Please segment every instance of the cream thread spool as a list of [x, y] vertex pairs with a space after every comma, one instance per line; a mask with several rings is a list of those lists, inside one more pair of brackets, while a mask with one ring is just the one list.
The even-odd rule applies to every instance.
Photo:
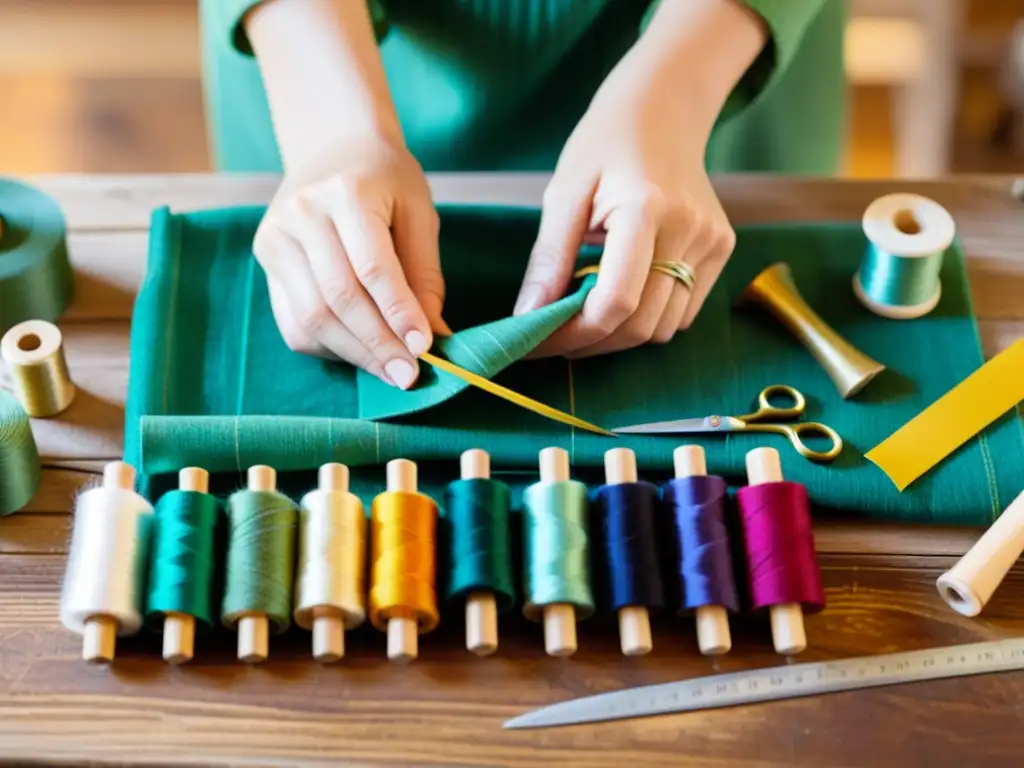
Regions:
[[[166, 662], [177, 665], [186, 663], [194, 657], [195, 625], [195, 618], [187, 614], [175, 612], [167, 612], [164, 617], [162, 656]], [[207, 494], [209, 485], [209, 473], [203, 468], [189, 467], [179, 471], [179, 490], [190, 491]]]
[[[807, 643], [802, 606], [797, 603], [773, 605], [769, 608], [774, 647], [778, 654], [791, 655], [799, 653], [806, 649]], [[756, 448], [746, 454], [746, 468], [748, 476], [748, 485], [752, 486], [783, 481], [780, 456], [775, 448]]]
[[[246, 612], [239, 615], [237, 621], [237, 658], [246, 663], [259, 663], [267, 660], [269, 653], [269, 621], [266, 613], [256, 612]], [[271, 466], [255, 465], [249, 468], [247, 475], [248, 487], [249, 491], [266, 492], [276, 491], [276, 472]]]
[[[575, 607], [565, 603], [557, 603], [543, 606], [543, 628], [546, 654], [557, 657], [567, 657], [575, 654], [578, 648]], [[557, 447], [550, 447], [542, 450], [539, 457], [540, 481], [546, 483], [558, 483], [570, 480], [569, 455], [565, 450]]]
[[73, 401], [76, 391], [68, 372], [63, 349], [61, 332], [54, 324], [40, 320], [28, 320], [13, 326], [0, 341], [0, 353], [12, 372], [15, 393], [30, 417], [37, 418], [48, 418], [63, 412]]
[[[649, 611], [644, 605], [634, 605], [621, 608], [618, 612], [620, 646], [623, 654], [627, 656], [638, 656], [648, 654], [653, 649]], [[634, 452], [625, 448], [616, 448], [606, 452], [604, 458], [606, 481], [607, 485], [634, 484], [638, 482], [637, 464]]]
[[[731, 651], [731, 634], [727, 609], [720, 605], [708, 605], [695, 608], [696, 630], [700, 650], [703, 655], [722, 655]], [[694, 476], [707, 476], [705, 453], [703, 447], [696, 445], [678, 446], [673, 453], [675, 477], [681, 479]]]
[[1024, 492], [1021, 492], [971, 548], [952, 568], [937, 579], [937, 588], [942, 599], [955, 611], [965, 616], [973, 617], [980, 613], [1024, 550]]
[[955, 237], [955, 222], [947, 210], [936, 202], [920, 195], [900, 193], [883, 196], [873, 201], [864, 212], [862, 228], [870, 244], [853, 279], [853, 290], [860, 302], [873, 313], [889, 319], [915, 319], [930, 313], [937, 305], [941, 297], [940, 273], [945, 252], [952, 244]]
[[61, 599], [61, 621], [67, 628], [83, 636], [82, 657], [88, 663], [110, 663], [115, 657], [116, 637], [136, 634], [142, 625], [143, 586], [154, 508], [134, 490], [135, 469], [124, 462], [113, 462], [105, 466], [102, 486], [85, 491], [76, 501], [75, 519]]
[[328, 463], [319, 469], [318, 489], [307, 494], [301, 501], [299, 539], [300, 554], [295, 589], [297, 600], [294, 617], [299, 626], [312, 632], [312, 652], [315, 659], [323, 664], [339, 660], [345, 655], [345, 631], [360, 626], [365, 618], [366, 517], [360, 498], [349, 492], [349, 470], [344, 464]]
[[[465, 609], [466, 637], [466, 648], [478, 656], [485, 656], [494, 653], [498, 646], [497, 602], [493, 593], [485, 591], [472, 592], [467, 598]], [[490, 480], [490, 460], [487, 452], [477, 449], [464, 451], [460, 458], [461, 476], [463, 480], [475, 479]]]
[[[387, 653], [389, 660], [398, 663], [408, 663], [418, 658], [418, 621], [414, 618], [396, 616], [388, 619], [387, 630]], [[418, 493], [417, 465], [413, 462], [403, 459], [394, 459], [387, 464], [387, 488], [388, 492], [409, 493]]]

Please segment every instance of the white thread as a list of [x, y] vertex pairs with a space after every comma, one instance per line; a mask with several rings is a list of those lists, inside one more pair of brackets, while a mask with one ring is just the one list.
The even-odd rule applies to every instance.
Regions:
[[97, 616], [108, 616], [117, 620], [119, 636], [135, 634], [142, 625], [145, 578], [153, 508], [145, 499], [134, 491], [116, 488], [100, 487], [88, 490], [77, 498], [74, 525], [61, 597], [61, 622], [70, 630], [82, 635], [87, 619]]
[[358, 627], [365, 619], [366, 516], [360, 499], [352, 493], [315, 490], [304, 495], [300, 507], [299, 556], [295, 590], [296, 595], [295, 620], [302, 629], [312, 629], [314, 608], [326, 606], [337, 608], [343, 614], [346, 630]]

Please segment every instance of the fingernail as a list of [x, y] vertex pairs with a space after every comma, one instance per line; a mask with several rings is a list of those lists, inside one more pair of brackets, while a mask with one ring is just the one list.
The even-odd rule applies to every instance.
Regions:
[[429, 348], [426, 338], [422, 333], [416, 330], [412, 330], [405, 335], [405, 343], [411, 354], [417, 357], [428, 350]]
[[536, 287], [528, 290], [520, 297], [514, 309], [514, 315], [521, 315], [530, 312], [537, 308], [542, 304], [544, 296], [543, 289]]
[[407, 389], [414, 381], [416, 377], [416, 371], [412, 364], [403, 359], [395, 359], [388, 362], [385, 366], [385, 372], [395, 385], [403, 389]]

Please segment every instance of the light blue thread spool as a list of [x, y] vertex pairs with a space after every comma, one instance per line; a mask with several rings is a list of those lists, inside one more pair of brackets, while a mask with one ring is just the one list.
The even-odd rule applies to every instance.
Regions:
[[940, 275], [944, 254], [952, 243], [955, 235], [955, 223], [947, 210], [934, 201], [918, 195], [901, 193], [884, 196], [874, 201], [865, 212], [862, 225], [869, 244], [853, 282], [854, 291], [860, 301], [875, 314], [891, 319], [912, 319], [922, 317], [934, 309], [941, 297]]

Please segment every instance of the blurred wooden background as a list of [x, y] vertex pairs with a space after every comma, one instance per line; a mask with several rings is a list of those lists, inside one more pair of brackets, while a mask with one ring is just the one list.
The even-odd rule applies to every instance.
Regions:
[[[0, 173], [21, 174], [48, 172], [180, 172], [210, 170], [203, 115], [196, 0], [0, 0], [0, 169]], [[931, 66], [936, 58], [924, 49], [913, 24], [891, 19], [872, 26], [875, 7], [869, 0], [850, 0], [854, 18], [848, 37], [847, 61], [851, 76], [851, 116], [846, 175], [861, 177], [889, 176], [897, 166], [893, 76], [909, 66]], [[996, 76], [1013, 23], [1024, 18], [1024, 0], [962, 0], [954, 114], [949, 137], [948, 170], [956, 172], [1024, 170], [1024, 156], [996, 146], [991, 139], [1002, 105]], [[927, 10], [938, 0], [908, 0], [903, 5]], [[889, 16], [896, 4], [887, 1], [880, 4]]]

